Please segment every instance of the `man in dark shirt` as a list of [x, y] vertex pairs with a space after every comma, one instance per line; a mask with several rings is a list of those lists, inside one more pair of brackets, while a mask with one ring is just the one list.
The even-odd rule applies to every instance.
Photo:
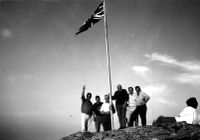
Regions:
[[101, 107], [103, 103], [100, 101], [100, 97], [98, 96], [96, 96], [95, 99], [96, 99], [96, 103], [94, 103], [93, 108], [93, 113], [94, 111], [93, 115], [95, 123], [95, 127], [97, 133], [98, 132], [100, 131], [100, 127], [102, 123], [102, 116], [103, 116], [100, 112]]
[[81, 119], [82, 125], [82, 132], [87, 132], [88, 130], [88, 123], [91, 118], [93, 109], [92, 101], [91, 103], [90, 99], [92, 98], [92, 94], [91, 93], [87, 93], [86, 98], [85, 97], [85, 92], [86, 86], [83, 86], [83, 89], [81, 97], [82, 101], [81, 110], [81, 117], [82, 121]]
[[123, 87], [119, 84], [118, 86], [117, 84], [117, 90], [112, 97], [113, 100], [116, 100], [116, 105], [117, 113], [119, 120], [120, 128], [118, 129], [122, 129], [126, 127], [126, 104], [128, 100], [128, 94], [126, 90], [121, 88]]

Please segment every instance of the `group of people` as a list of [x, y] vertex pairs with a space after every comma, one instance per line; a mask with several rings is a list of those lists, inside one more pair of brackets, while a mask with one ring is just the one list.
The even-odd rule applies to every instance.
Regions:
[[105, 101], [106, 102], [102, 103], [99, 96], [97, 96], [95, 97], [96, 101], [93, 106], [91, 100], [92, 94], [88, 92], [85, 99], [85, 92], [86, 86], [83, 86], [83, 89], [81, 97], [82, 101], [81, 110], [82, 132], [87, 132], [88, 130], [89, 125], [89, 121], [90, 121], [92, 116], [93, 116], [95, 123], [95, 128], [97, 133], [98, 131], [99, 133], [101, 124], [102, 124], [104, 131], [112, 130], [111, 129], [111, 110], [113, 114], [115, 111], [114, 107], [110, 102], [109, 96], [107, 93], [104, 97]]
[[146, 116], [147, 108], [146, 104], [150, 98], [146, 93], [142, 92], [140, 87], [136, 85], [135, 89], [136, 93], [134, 93], [134, 89], [133, 87], [129, 87], [127, 93], [126, 89], [123, 89], [121, 84], [117, 85], [117, 89], [113, 96], [111, 96], [112, 100], [115, 100], [115, 107], [110, 102], [110, 95], [108, 94], [107, 93], [104, 97], [105, 101], [106, 102], [102, 103], [99, 96], [95, 97], [96, 101], [93, 105], [91, 101], [92, 94], [88, 92], [85, 99], [85, 94], [86, 86], [83, 86], [83, 89], [81, 97], [82, 101], [81, 111], [82, 117], [81, 115], [82, 121], [82, 132], [87, 132], [90, 119], [91, 119], [92, 115], [94, 119], [96, 132], [100, 132], [101, 123], [105, 132], [106, 131], [111, 130], [111, 113], [115, 113], [115, 109], [116, 108], [119, 121], [119, 129], [122, 129], [128, 126], [128, 127], [133, 126], [133, 125], [138, 126], [138, 116], [140, 116], [142, 126], [146, 126]]

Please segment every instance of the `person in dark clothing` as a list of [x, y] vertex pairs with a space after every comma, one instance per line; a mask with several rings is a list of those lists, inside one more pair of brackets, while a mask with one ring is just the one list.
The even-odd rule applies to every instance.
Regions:
[[94, 113], [93, 114], [95, 125], [96, 132], [99, 132], [100, 131], [100, 127], [102, 123], [102, 116], [104, 116], [100, 113], [100, 109], [103, 103], [100, 101], [100, 97], [98, 96], [96, 96], [95, 99], [96, 99], [96, 103], [94, 103], [93, 107], [93, 111]]
[[119, 129], [122, 129], [126, 127], [126, 105], [129, 98], [128, 95], [127, 91], [124, 89], [121, 88], [123, 87], [119, 84], [118, 86], [117, 84], [117, 90], [112, 97], [113, 100], [116, 100], [116, 108], [119, 121], [120, 127]]
[[88, 123], [91, 118], [93, 110], [93, 106], [91, 101], [90, 101], [92, 97], [92, 94], [91, 93], [87, 93], [86, 99], [85, 96], [85, 92], [86, 86], [83, 86], [82, 94], [81, 97], [82, 101], [81, 110], [81, 120], [82, 128], [82, 132], [87, 132], [88, 130]]

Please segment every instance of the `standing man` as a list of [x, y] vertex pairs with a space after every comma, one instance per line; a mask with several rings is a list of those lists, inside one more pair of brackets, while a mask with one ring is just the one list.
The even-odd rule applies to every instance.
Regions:
[[138, 86], [135, 87], [135, 88], [137, 96], [136, 107], [136, 108], [131, 117], [131, 120], [129, 121], [135, 121], [138, 115], [140, 115], [142, 126], [146, 126], [146, 116], [147, 108], [146, 104], [150, 98], [146, 93], [142, 92], [140, 87]]
[[85, 91], [86, 87], [84, 84], [81, 97], [82, 101], [81, 110], [81, 120], [82, 128], [82, 132], [87, 132], [88, 130], [88, 123], [91, 118], [92, 114], [93, 108], [92, 102], [90, 101], [92, 97], [92, 94], [91, 93], [87, 93], [86, 98], [85, 97]]
[[113, 104], [110, 103], [109, 99], [109, 95], [106, 94], [104, 97], [105, 101], [102, 106], [100, 111], [103, 116], [102, 119], [102, 123], [104, 131], [112, 130], [111, 129], [111, 116], [110, 112], [112, 111], [112, 113], [115, 113], [115, 110]]
[[126, 103], [128, 100], [128, 94], [126, 90], [121, 88], [123, 87], [119, 84], [118, 86], [117, 84], [117, 90], [112, 97], [113, 100], [116, 100], [116, 105], [117, 113], [119, 121], [120, 127], [119, 129], [122, 129], [126, 127]]
[[127, 108], [126, 115], [127, 119], [127, 123], [129, 127], [134, 125], [133, 124], [134, 122], [135, 126], [138, 126], [138, 115], [135, 121], [133, 122], [134, 121], [130, 121], [131, 116], [134, 111], [135, 111], [136, 107], [137, 96], [135, 92], [134, 94], [134, 90], [133, 87], [128, 87], [128, 89], [129, 99], [127, 103], [128, 103]]
[[94, 103], [93, 108], [93, 113], [94, 111], [93, 115], [95, 123], [95, 127], [97, 133], [98, 132], [100, 131], [100, 127], [102, 123], [102, 116], [103, 116], [100, 112], [101, 107], [103, 103], [100, 101], [100, 97], [98, 96], [96, 96], [95, 99], [96, 99], [96, 103]]

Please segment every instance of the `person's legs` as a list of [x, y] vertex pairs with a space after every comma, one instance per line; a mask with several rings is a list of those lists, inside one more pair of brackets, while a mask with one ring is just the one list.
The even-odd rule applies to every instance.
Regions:
[[99, 132], [100, 130], [100, 126], [102, 122], [102, 116], [96, 116], [95, 125], [96, 132]]
[[90, 131], [91, 125], [93, 121], [93, 119], [92, 115], [87, 115], [87, 131]]
[[86, 132], [87, 130], [87, 115], [85, 113], [81, 113], [81, 126], [82, 126], [81, 130], [82, 132]]
[[[128, 106], [130, 107], [127, 107], [127, 116], [128, 114], [127, 119], [127, 123], [129, 127], [129, 121], [131, 125], [132, 126], [133, 126], [133, 118], [132, 120], [131, 119], [132, 115], [136, 108], [137, 107], [132, 106]], [[132, 121], [132, 122], [130, 122], [130, 119]], [[136, 117], [136, 119], [137, 119], [137, 118]]]
[[133, 123], [136, 119], [138, 115], [138, 109], [136, 108], [132, 113], [130, 119], [130, 120], [128, 124], [129, 127], [134, 125], [133, 124]]
[[104, 114], [103, 116], [102, 123], [104, 131], [112, 130], [111, 129], [111, 122], [110, 115], [108, 114]]
[[139, 113], [141, 120], [142, 126], [146, 126], [146, 115], [147, 109], [146, 105], [143, 105], [139, 107]]
[[130, 107], [127, 107], [126, 114], [126, 120], [127, 126], [129, 122], [131, 117], [131, 111]]
[[123, 118], [122, 105], [116, 105], [117, 113], [120, 127], [121, 128], [123, 124], [122, 119]]
[[107, 121], [108, 119], [107, 123], [107, 127], [108, 125], [107, 130], [111, 130], [111, 117], [109, 113], [107, 116]]
[[123, 104], [122, 107], [122, 111], [121, 122], [122, 120], [121, 128], [125, 128], [126, 126], [126, 104]]
[[134, 122], [135, 126], [138, 126], [138, 116], [137, 114], [135, 121]]

